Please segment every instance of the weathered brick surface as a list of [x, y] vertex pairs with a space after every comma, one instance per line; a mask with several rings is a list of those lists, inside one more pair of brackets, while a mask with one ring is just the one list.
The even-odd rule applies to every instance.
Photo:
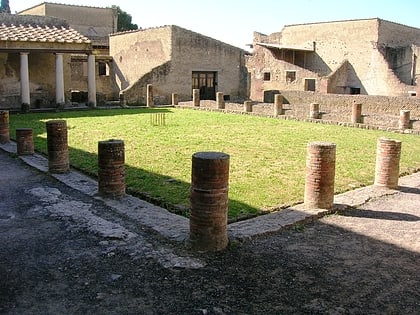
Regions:
[[125, 159], [124, 142], [121, 140], [98, 141], [98, 190], [100, 195], [104, 197], [115, 198], [124, 196], [126, 187], [125, 182]]
[[374, 184], [377, 186], [381, 186], [393, 189], [397, 188], [398, 184], [399, 174], [399, 167], [401, 151], [401, 141], [385, 138], [378, 139], [377, 148], [376, 164], [375, 173], [375, 180]]
[[200, 250], [211, 251], [215, 251], [225, 249], [228, 243], [227, 227], [228, 197], [229, 161], [229, 155], [219, 152], [199, 152], [192, 155], [192, 170], [190, 200], [191, 205], [190, 224], [190, 239], [193, 247]]
[[0, 143], [2, 144], [6, 143], [10, 141], [9, 122], [9, 111], [0, 111]]
[[69, 156], [68, 147], [67, 124], [65, 120], [52, 120], [46, 122], [47, 136], [48, 162], [48, 168], [51, 173], [67, 173], [70, 169]]
[[20, 155], [29, 155], [34, 154], [34, 146], [33, 133], [33, 129], [29, 128], [19, 128], [17, 129], [16, 130], [16, 134], [17, 154]]
[[336, 145], [332, 143], [320, 142], [313, 142], [308, 144], [307, 148], [306, 171], [306, 176], [304, 202], [306, 208], [312, 208], [331, 209], [333, 206], [335, 171], [336, 149]]

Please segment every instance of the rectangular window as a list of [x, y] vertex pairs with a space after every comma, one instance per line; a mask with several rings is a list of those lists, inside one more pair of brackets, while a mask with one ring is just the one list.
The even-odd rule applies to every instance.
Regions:
[[315, 91], [315, 86], [316, 82], [315, 79], [305, 79], [305, 85], [304, 90], [307, 91]]
[[263, 76], [264, 81], [270, 81], [271, 80], [271, 76], [270, 72], [264, 72], [264, 78]]
[[289, 83], [294, 82], [296, 79], [296, 71], [286, 71], [286, 82]]
[[98, 75], [101, 76], [108, 76], [109, 74], [108, 67], [107, 63], [103, 62], [98, 62]]

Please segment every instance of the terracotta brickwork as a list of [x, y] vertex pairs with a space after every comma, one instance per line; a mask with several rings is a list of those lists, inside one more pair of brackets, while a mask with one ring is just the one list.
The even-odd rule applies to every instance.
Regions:
[[190, 238], [192, 246], [196, 249], [207, 251], [216, 251], [225, 249], [228, 243], [227, 226], [228, 200], [229, 162], [230, 156], [221, 152], [199, 152], [192, 155], [192, 161], [191, 189], [190, 196], [191, 208], [190, 223]]
[[65, 173], [70, 170], [69, 155], [68, 146], [67, 123], [65, 120], [52, 120], [46, 122], [47, 138], [48, 164], [49, 172], [54, 173]]
[[2, 144], [6, 143], [10, 141], [9, 122], [9, 111], [0, 111], [0, 143]]
[[398, 187], [399, 171], [399, 167], [401, 151], [401, 141], [385, 138], [378, 139], [377, 148], [376, 164], [375, 173], [375, 180], [374, 184], [377, 186], [381, 186], [392, 189], [396, 189]]
[[20, 128], [16, 129], [16, 135], [17, 153], [19, 156], [22, 155], [30, 155], [34, 154], [34, 146], [33, 133], [33, 129], [29, 128]]

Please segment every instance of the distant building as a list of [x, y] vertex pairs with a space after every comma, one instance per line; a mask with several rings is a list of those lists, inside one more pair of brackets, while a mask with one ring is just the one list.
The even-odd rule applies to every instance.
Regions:
[[70, 28], [65, 20], [53, 17], [33, 16], [22, 16], [3, 13], [0, 18], [0, 108], [15, 108], [20, 109], [22, 104], [32, 108], [55, 107], [66, 102], [71, 96], [71, 77], [70, 64], [71, 56], [75, 54], [83, 56], [93, 66], [87, 67], [84, 89], [90, 94], [89, 101], [96, 104], [96, 93], [94, 84], [88, 84], [88, 82], [95, 82], [94, 61], [91, 42], [87, 37]]
[[247, 61], [247, 66], [250, 73], [250, 95], [253, 100], [264, 100], [264, 96], [272, 95], [271, 91], [293, 90], [300, 91], [311, 91], [325, 93], [382, 95], [389, 96], [407, 95], [416, 90], [416, 76], [420, 71], [419, 65], [417, 61], [420, 43], [420, 29], [382, 20], [377, 18], [369, 19], [327, 22], [293, 25], [286, 25], [281, 32], [265, 35], [255, 32], [253, 43], [254, 53]]
[[117, 85], [124, 95], [125, 102], [133, 103], [137, 102], [145, 103], [146, 91], [147, 84], [153, 84], [157, 103], [170, 103], [172, 93], [177, 93], [180, 101], [191, 100], [193, 89], [200, 89], [200, 99], [215, 99], [216, 92], [223, 92], [228, 99], [246, 98], [247, 82], [247, 72], [245, 66], [245, 51], [241, 49], [174, 25], [114, 34], [110, 35], [110, 54], [114, 61], [114, 71], [116, 75]]

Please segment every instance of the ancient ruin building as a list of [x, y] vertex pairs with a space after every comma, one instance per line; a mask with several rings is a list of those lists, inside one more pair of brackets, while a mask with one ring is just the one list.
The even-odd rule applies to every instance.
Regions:
[[293, 25], [287, 25], [279, 32], [268, 35], [254, 33], [253, 45], [254, 53], [247, 59], [247, 66], [250, 73], [250, 99], [262, 101], [266, 98], [271, 98], [274, 91], [311, 91], [325, 93], [399, 96], [413, 94], [416, 89], [416, 76], [420, 71], [417, 61], [418, 51], [420, 44], [420, 29], [415, 28], [379, 19], [367, 19]]
[[[3, 13], [0, 17], [0, 108], [19, 109], [24, 105], [26, 109], [35, 108], [54, 107], [64, 104], [71, 95], [71, 82], [70, 59], [75, 54], [84, 56], [92, 66], [94, 62], [91, 41], [86, 37], [71, 28], [65, 20], [53, 17], [35, 16], [22, 16]], [[85, 86], [86, 91], [89, 91], [89, 101], [94, 104], [96, 100], [96, 93], [95, 86], [87, 82], [94, 82], [95, 74], [91, 67], [87, 67]]]
[[247, 72], [245, 66], [245, 51], [241, 49], [177, 26], [172, 25], [114, 34], [110, 35], [110, 54], [114, 61], [116, 80], [125, 101], [129, 103], [145, 103], [146, 91], [147, 84], [153, 84], [156, 104], [169, 104], [171, 100], [171, 93], [177, 93], [180, 101], [191, 100], [193, 89], [200, 89], [200, 99], [216, 99], [216, 92], [221, 91], [230, 99], [246, 97]]

